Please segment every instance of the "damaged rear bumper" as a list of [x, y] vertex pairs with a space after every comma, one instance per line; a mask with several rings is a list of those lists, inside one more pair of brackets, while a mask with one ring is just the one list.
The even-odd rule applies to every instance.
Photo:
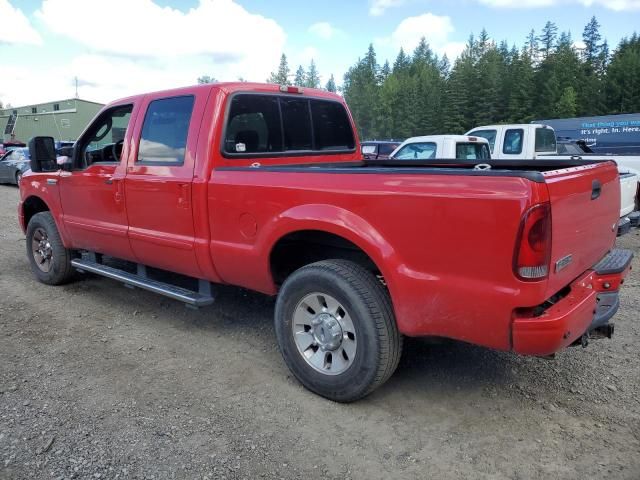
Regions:
[[570, 286], [538, 308], [519, 309], [515, 311], [512, 326], [512, 349], [517, 353], [543, 356], [552, 354], [574, 343], [579, 343], [585, 346], [590, 335], [610, 337], [613, 333], [613, 325], [609, 322], [619, 308], [619, 289], [631, 268], [632, 252], [628, 250], [613, 249], [599, 263], [570, 284]]

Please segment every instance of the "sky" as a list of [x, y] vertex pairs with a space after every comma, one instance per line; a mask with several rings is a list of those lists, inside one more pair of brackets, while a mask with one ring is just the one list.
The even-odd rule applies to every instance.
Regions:
[[613, 49], [619, 41], [640, 28], [640, 0], [324, 0], [318, 1], [266, 0], [0, 0], [0, 101], [16, 106], [75, 97], [76, 77], [79, 98], [105, 103], [118, 98], [145, 92], [194, 84], [199, 76], [208, 75], [220, 81], [233, 81], [241, 78], [251, 81], [264, 81], [277, 67], [281, 53], [287, 54], [292, 74], [300, 64], [306, 67], [313, 58], [321, 74], [323, 85], [332, 73], [340, 85], [347, 69], [366, 53], [369, 44], [373, 42], [380, 64], [387, 59], [392, 63], [400, 48], [411, 52], [423, 35], [438, 55], [446, 53], [451, 61], [459, 54], [471, 33], [478, 34], [484, 27], [492, 38], [521, 46], [531, 28], [539, 32], [548, 20], [556, 23], [561, 31], [568, 30], [578, 42], [585, 25], [594, 14], [601, 25], [601, 33]]

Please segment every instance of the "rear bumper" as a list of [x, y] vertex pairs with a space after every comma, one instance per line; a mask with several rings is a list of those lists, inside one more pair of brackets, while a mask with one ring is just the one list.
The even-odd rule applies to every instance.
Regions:
[[568, 346], [592, 330], [606, 326], [619, 308], [618, 289], [631, 268], [632, 255], [630, 251], [617, 249], [612, 251], [595, 266], [570, 284], [568, 291], [558, 300], [545, 302], [548, 308], [540, 307], [536, 309], [520, 309], [515, 312], [512, 325], [512, 350], [518, 353], [532, 355], [550, 355]]

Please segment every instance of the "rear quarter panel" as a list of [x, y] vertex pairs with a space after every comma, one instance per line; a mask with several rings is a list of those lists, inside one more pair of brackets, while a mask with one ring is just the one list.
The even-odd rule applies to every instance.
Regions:
[[344, 173], [284, 173], [245, 169], [215, 169], [209, 182], [208, 207], [211, 218], [211, 252], [216, 269], [223, 281], [268, 293], [275, 293], [277, 289], [270, 278], [269, 257], [272, 246], [286, 233], [302, 230], [323, 230], [342, 236], [362, 248], [378, 266], [389, 287], [399, 328], [406, 335], [441, 335], [501, 349], [510, 349], [510, 326], [512, 310], [517, 307], [536, 305], [544, 300], [545, 282], [524, 283], [517, 280], [511, 271], [517, 232], [522, 214], [532, 201], [544, 196], [544, 186], [518, 177], [491, 177], [455, 175]]

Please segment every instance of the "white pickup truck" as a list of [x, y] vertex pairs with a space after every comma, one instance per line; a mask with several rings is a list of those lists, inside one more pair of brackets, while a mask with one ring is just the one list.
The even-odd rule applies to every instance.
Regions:
[[397, 160], [418, 160], [441, 159], [454, 159], [477, 160], [479, 161], [491, 159], [489, 142], [485, 138], [465, 135], [431, 135], [425, 136], [411, 137], [403, 142], [391, 153], [390, 158]]
[[[556, 135], [552, 127], [540, 124], [507, 124], [499, 125], [478, 126], [465, 134], [486, 138], [490, 146], [492, 158], [496, 159], [523, 160], [527, 159], [550, 160], [583, 158], [587, 160], [610, 159], [615, 160], [619, 169], [621, 185], [621, 206], [620, 217], [624, 218], [635, 210], [638, 192], [638, 183], [640, 179], [640, 157], [636, 156], [604, 155], [591, 154], [587, 153], [579, 155], [558, 155]], [[632, 223], [637, 226], [637, 213]]]

